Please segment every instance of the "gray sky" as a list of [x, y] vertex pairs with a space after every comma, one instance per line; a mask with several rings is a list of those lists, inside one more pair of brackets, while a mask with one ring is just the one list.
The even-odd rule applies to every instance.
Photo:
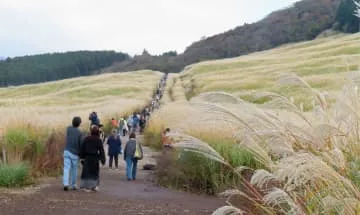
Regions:
[[140, 54], [145, 47], [152, 54], [160, 54], [165, 51], [174, 50], [181, 52], [193, 42], [198, 40], [203, 36], [209, 36], [229, 30], [245, 23], [251, 23], [261, 19], [271, 12], [291, 5], [298, 0], [100, 0], [61, 0], [57, 1], [47, 0], [0, 0], [0, 56], [18, 56], [30, 54], [79, 50], [113, 50], [126, 52], [130, 54]]

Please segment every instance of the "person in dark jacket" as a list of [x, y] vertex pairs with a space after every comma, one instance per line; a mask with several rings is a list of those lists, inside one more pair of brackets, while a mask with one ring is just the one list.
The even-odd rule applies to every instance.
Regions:
[[118, 166], [118, 156], [121, 152], [121, 139], [119, 135], [118, 136], [117, 131], [115, 128], [112, 132], [112, 135], [108, 137], [107, 141], [108, 147], [109, 164], [109, 168], [112, 168], [113, 164], [113, 159], [115, 162], [115, 167], [117, 170]]
[[91, 135], [85, 138], [81, 148], [80, 156], [82, 165], [83, 165], [81, 177], [81, 182], [80, 187], [86, 191], [98, 191], [99, 182], [99, 174], [100, 168], [99, 161], [101, 161], [102, 165], [105, 165], [105, 156], [104, 152], [103, 143], [99, 136], [100, 134], [98, 126], [94, 125], [91, 129]]
[[98, 116], [96, 112], [92, 112], [89, 116], [89, 120], [92, 122], [90, 123], [92, 127], [92, 125], [96, 125], [98, 126], [100, 125], [100, 121]]
[[[75, 190], [77, 189], [76, 185], [79, 156], [82, 139], [82, 135], [79, 129], [77, 128], [80, 126], [81, 122], [81, 118], [79, 117], [74, 117], [72, 121], [72, 126], [67, 127], [66, 132], [66, 143], [63, 155], [64, 156], [63, 179], [64, 190], [67, 191], [70, 189]], [[70, 175], [71, 177], [71, 181], [69, 181]]]
[[139, 123], [140, 129], [140, 134], [142, 134], [143, 133], [146, 126], [146, 120], [144, 115], [141, 115]]
[[[134, 132], [132, 132], [129, 137], [129, 140], [126, 145], [124, 151], [124, 159], [126, 162], [126, 173], [127, 179], [128, 181], [132, 180], [136, 180], [137, 164], [138, 160], [141, 160], [143, 156], [143, 151], [140, 143], [137, 143], [136, 136]], [[138, 145], [140, 152], [140, 156], [138, 157], [135, 152], [136, 152], [136, 148]]]

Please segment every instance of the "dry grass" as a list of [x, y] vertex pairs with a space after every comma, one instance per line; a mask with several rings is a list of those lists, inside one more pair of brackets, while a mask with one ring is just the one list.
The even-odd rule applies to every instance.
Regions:
[[[225, 91], [233, 94], [251, 102], [260, 103], [265, 101], [255, 99], [257, 93], [262, 91], [279, 92], [281, 89], [277, 89], [275, 83], [281, 73], [294, 73], [301, 77], [309, 83], [311, 87], [321, 90], [329, 91], [329, 94], [335, 98], [332, 93], [340, 90], [344, 83], [349, 72], [357, 71], [360, 67], [360, 34], [353, 35], [337, 35], [312, 41], [302, 43], [286, 45], [279, 48], [230, 59], [203, 62], [198, 64], [191, 65], [181, 74], [184, 85], [187, 91], [191, 92], [190, 97], [204, 92], [217, 91]], [[309, 101], [302, 101], [304, 96], [302, 92], [295, 92], [291, 94], [300, 105], [301, 102], [309, 103]], [[289, 89], [282, 89], [281, 93], [283, 95], [289, 96], [291, 93]]]
[[[244, 179], [238, 186], [238, 190], [229, 191], [223, 194], [229, 197], [229, 204], [235, 208], [227, 207], [219, 210], [214, 214], [227, 214], [222, 211], [233, 210], [246, 214], [358, 214], [360, 205], [359, 178], [353, 173], [360, 170], [358, 163], [359, 147], [358, 142], [360, 135], [359, 131], [360, 117], [360, 97], [357, 78], [348, 82], [338, 96], [332, 107], [328, 106], [329, 102], [323, 94], [312, 88], [302, 78], [292, 75], [283, 78], [278, 84], [293, 84], [310, 91], [316, 101], [314, 111], [305, 113], [289, 99], [275, 93], [271, 94], [273, 101], [263, 105], [251, 104], [229, 94], [217, 92], [202, 94], [192, 99], [189, 104], [177, 105], [177, 111], [188, 117], [185, 121], [180, 115], [179, 120], [170, 120], [176, 128], [172, 136], [177, 142], [175, 146], [193, 151], [201, 154], [232, 169], [236, 173], [240, 174], [250, 167], [235, 166], [231, 163], [229, 157], [225, 158], [212, 145], [210, 141], [202, 142], [187, 135], [199, 136], [198, 132], [208, 130], [207, 138], [212, 139], [211, 135], [214, 124], [221, 119], [217, 132], [217, 138], [231, 138], [238, 144], [252, 153], [257, 163], [263, 165], [262, 169], [250, 168], [252, 172], [248, 181]], [[249, 203], [243, 205], [244, 200]], [[162, 117], [167, 114], [163, 112]]]
[[[230, 190], [223, 192], [223, 196], [228, 197], [227, 206], [218, 210], [213, 214], [360, 214], [360, 161], [359, 157], [360, 121], [359, 67], [360, 57], [360, 34], [354, 35], [338, 35], [303, 43], [288, 45], [272, 50], [232, 59], [213, 61], [191, 65], [180, 75], [178, 80], [184, 88], [178, 90], [185, 93], [189, 101], [176, 101], [165, 105], [151, 120], [150, 134], [157, 134], [166, 127], [170, 127], [178, 149], [196, 153], [203, 158], [187, 156], [185, 162], [175, 156], [176, 164], [170, 174], [183, 174], [173, 178], [165, 174], [159, 176], [176, 181], [179, 185], [212, 186], [218, 191], [222, 189], [219, 183], [225, 183]], [[216, 173], [221, 172], [209, 159], [222, 165], [221, 170], [227, 169], [240, 176], [243, 180], [235, 185], [217, 177]], [[254, 160], [239, 166], [233, 161], [239, 154], [229, 155], [228, 151], [240, 151], [246, 149]], [[188, 184], [185, 179], [194, 180], [194, 173], [199, 184]], [[159, 146], [160, 140], [149, 143]], [[196, 163], [203, 163], [203, 168], [199, 169]], [[167, 165], [173, 165], [168, 159]], [[166, 181], [173, 186], [174, 182]]]
[[163, 73], [150, 71], [139, 71], [126, 73], [109, 74], [71, 79], [40, 84], [0, 89], [0, 109], [2, 116], [0, 120], [1, 128], [5, 129], [4, 143], [5, 143], [7, 163], [15, 166], [20, 163], [26, 163], [30, 168], [30, 174], [35, 177], [54, 174], [57, 175], [61, 172], [63, 161], [62, 153], [65, 143], [64, 136], [65, 127], [71, 124], [71, 121], [74, 116], [80, 116], [83, 122], [80, 129], [87, 131], [89, 125], [88, 118], [90, 112], [94, 111], [98, 112], [101, 121], [105, 126], [109, 124], [111, 118], [123, 114], [128, 114], [137, 108], [142, 107], [150, 100], [154, 89]]
[[73, 116], [81, 116], [84, 122], [87, 122], [88, 114], [93, 111], [97, 111], [101, 119], [106, 119], [117, 113], [121, 113], [142, 105], [147, 102], [151, 96], [154, 88], [161, 76], [161, 73], [150, 71], [137, 71], [139, 72], [120, 73], [78, 78], [40, 84], [0, 89], [0, 108], [2, 115], [0, 122], [2, 126], [6, 127], [17, 122], [32, 123], [48, 127], [64, 126], [70, 123]]

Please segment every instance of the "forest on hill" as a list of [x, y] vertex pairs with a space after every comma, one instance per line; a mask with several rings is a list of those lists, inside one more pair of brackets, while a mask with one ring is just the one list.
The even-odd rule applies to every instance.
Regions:
[[3, 87], [14, 85], [20, 85], [32, 83], [37, 83], [58, 80], [69, 78], [94, 74], [94, 72], [110, 66], [116, 61], [119, 62], [130, 58], [127, 54], [114, 52], [115, 51], [75, 51], [77, 52], [56, 53], [10, 58], [0, 61], [0, 86]]
[[122, 72], [146, 69], [168, 72], [179, 72], [186, 66], [200, 61], [234, 57], [273, 48], [283, 44], [315, 39], [323, 31], [332, 28], [339, 31], [350, 33], [358, 32], [360, 26], [359, 21], [353, 14], [355, 7], [353, 0], [302, 0], [287, 8], [273, 12], [258, 22], [237, 27], [229, 31], [200, 40], [190, 45], [183, 53], [179, 54], [175, 51], [166, 52], [160, 55], [152, 55], [145, 50], [142, 54], [131, 57], [125, 53], [110, 51], [83, 51], [38, 55], [12, 58], [0, 61], [0, 87], [50, 81], [105, 72]]

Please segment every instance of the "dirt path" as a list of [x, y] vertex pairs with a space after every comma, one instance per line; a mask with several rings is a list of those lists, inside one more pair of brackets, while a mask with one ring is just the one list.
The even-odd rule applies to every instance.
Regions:
[[56, 215], [79, 215], [83, 214], [92, 215], [110, 215], [114, 214], [125, 215], [139, 215], [143, 214], [156, 215], [182, 215], [194, 215], [209, 214], [218, 207], [223, 205], [224, 201], [216, 198], [172, 191], [155, 186], [152, 182], [152, 176], [150, 172], [142, 170], [143, 163], [154, 163], [152, 156], [155, 154], [148, 148], [144, 147], [144, 153], [145, 157], [143, 161], [139, 162], [138, 180], [129, 182], [125, 180], [125, 165], [121, 156], [119, 160], [120, 165], [118, 170], [113, 170], [109, 169], [107, 164], [101, 168], [101, 178], [100, 191], [96, 193], [87, 193], [83, 191], [70, 191], [66, 192], [62, 190], [61, 178], [45, 180], [40, 187], [24, 190], [0, 190], [0, 214], [13, 215], [43, 215], [47, 214]]

